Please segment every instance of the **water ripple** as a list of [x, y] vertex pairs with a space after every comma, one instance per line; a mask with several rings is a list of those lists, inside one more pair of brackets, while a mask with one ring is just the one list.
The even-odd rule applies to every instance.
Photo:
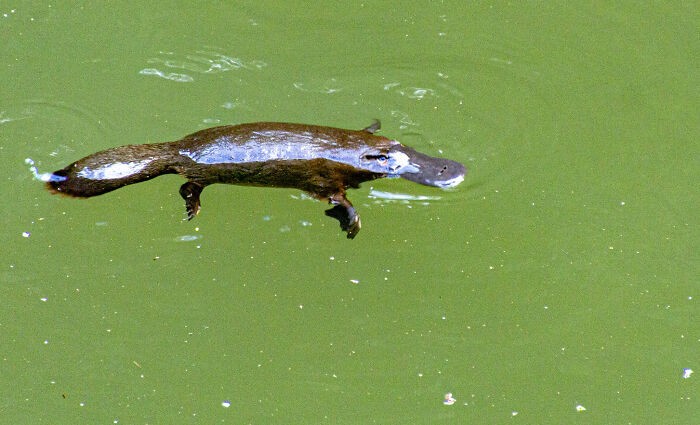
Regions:
[[139, 74], [146, 75], [152, 75], [160, 77], [169, 80], [177, 82], [193, 82], [194, 78], [186, 74], [172, 73], [166, 73], [154, 68], [147, 68], [140, 71], [139, 70]]
[[435, 89], [424, 87], [401, 87], [401, 83], [394, 82], [392, 83], [384, 84], [383, 88], [386, 91], [394, 90], [398, 94], [405, 97], [410, 98], [408, 99], [422, 100], [427, 97], [437, 96]]
[[409, 194], [392, 192], [376, 190], [377, 189], [371, 188], [368, 197], [372, 199], [378, 199], [390, 201], [417, 201], [421, 202], [436, 201], [443, 198], [440, 196], [414, 195]]
[[[267, 66], [265, 62], [257, 60], [251, 60], [249, 61], [234, 57], [212, 50], [198, 50], [191, 54], [180, 55], [174, 52], [159, 51], [156, 57], [151, 58], [147, 61], [149, 65], [155, 65], [140, 70], [139, 73], [143, 75], [151, 75], [177, 82], [194, 82], [194, 77], [190, 74], [211, 74], [243, 69], [252, 70], [256, 70], [261, 69]], [[186, 71], [184, 72], [170, 72], [161, 68], [163, 68]]]
[[19, 120], [29, 118], [29, 116], [25, 115], [24, 116], [12, 117], [6, 115], [7, 111], [4, 111], [0, 110], [0, 125]]
[[326, 94], [331, 94], [339, 92], [343, 90], [343, 88], [336, 78], [332, 78], [322, 81], [312, 81], [304, 82], [298, 81], [293, 83], [294, 88], [300, 91], [315, 93]]

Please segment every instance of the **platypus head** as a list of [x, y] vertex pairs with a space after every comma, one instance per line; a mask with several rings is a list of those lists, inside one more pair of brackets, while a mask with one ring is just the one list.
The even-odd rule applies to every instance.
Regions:
[[443, 188], [450, 188], [458, 185], [463, 181], [466, 170], [463, 164], [451, 160], [428, 156], [409, 147], [397, 143], [379, 151], [365, 153], [362, 159], [363, 164], [370, 170], [387, 174], [387, 177], [400, 177], [416, 183]]

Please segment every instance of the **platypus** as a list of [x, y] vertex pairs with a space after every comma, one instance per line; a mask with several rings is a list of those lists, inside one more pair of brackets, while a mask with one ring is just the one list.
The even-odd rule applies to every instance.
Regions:
[[380, 127], [379, 120], [359, 131], [320, 126], [288, 123], [262, 122], [214, 127], [199, 131], [172, 142], [121, 146], [101, 151], [83, 158], [58, 171], [40, 176], [52, 193], [85, 198], [104, 194], [128, 185], [145, 181], [164, 174], [180, 174], [188, 180], [178, 190], [185, 202], [187, 218], [191, 219], [200, 212], [200, 195], [205, 187], [214, 183], [291, 188], [299, 189], [334, 206], [326, 211], [326, 215], [337, 219], [349, 238], [354, 238], [360, 229], [360, 217], [346, 196], [347, 188], [358, 188], [360, 183], [384, 177], [400, 177], [420, 184], [445, 188], [454, 187], [463, 181], [466, 169], [462, 164], [448, 159], [431, 157], [391, 139], [374, 134]]

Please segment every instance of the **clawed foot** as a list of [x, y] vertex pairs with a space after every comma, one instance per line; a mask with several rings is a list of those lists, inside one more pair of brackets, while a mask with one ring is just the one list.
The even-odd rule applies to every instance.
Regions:
[[190, 220], [194, 218], [199, 212], [201, 208], [200, 195], [204, 187], [199, 184], [192, 182], [188, 181], [180, 187], [179, 193], [185, 201], [186, 212], [187, 214], [187, 219]]
[[347, 238], [352, 239], [357, 235], [361, 227], [361, 224], [359, 216], [350, 202], [343, 196], [339, 195], [330, 199], [330, 203], [337, 204], [332, 208], [326, 210], [325, 214], [330, 217], [337, 219], [339, 221], [341, 229], [347, 233]]

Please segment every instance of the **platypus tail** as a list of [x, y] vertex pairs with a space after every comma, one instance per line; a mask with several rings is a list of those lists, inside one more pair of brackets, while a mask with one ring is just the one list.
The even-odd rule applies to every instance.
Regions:
[[176, 150], [164, 143], [140, 145], [127, 145], [98, 152], [81, 159], [66, 167], [53, 173], [39, 174], [33, 169], [36, 177], [46, 182], [47, 189], [53, 193], [57, 193], [75, 197], [90, 197], [100, 195], [120, 188], [124, 186], [149, 180], [163, 174], [177, 173], [173, 168], [179, 155]]

